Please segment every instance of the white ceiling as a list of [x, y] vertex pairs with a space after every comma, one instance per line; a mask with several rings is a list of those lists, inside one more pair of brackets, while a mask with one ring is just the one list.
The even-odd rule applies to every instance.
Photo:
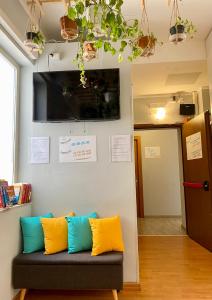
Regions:
[[163, 63], [141, 64], [136, 64], [132, 65], [132, 71], [133, 93], [134, 98], [138, 98], [142, 95], [162, 94], [169, 93], [174, 93], [180, 91], [184, 91], [189, 92], [197, 90], [201, 87], [208, 85], [208, 78], [206, 61], [202, 60], [200, 61], [178, 62]]
[[[191, 19], [198, 29], [197, 38], [205, 39], [209, 32], [212, 27], [212, 0], [183, 0], [180, 4], [180, 8], [182, 17], [189, 18]], [[166, 41], [168, 37], [168, 33], [170, 20], [170, 15], [171, 9], [168, 5], [168, 0], [146, 0], [148, 13], [150, 24], [150, 30], [156, 34], [160, 41]], [[46, 35], [48, 39], [61, 40], [60, 33], [60, 29], [59, 20], [62, 15], [64, 15], [65, 11], [63, 3], [47, 3], [43, 4], [45, 15], [42, 20], [42, 29]], [[127, 19], [140, 18], [141, 14], [141, 0], [124, 0], [123, 12]]]

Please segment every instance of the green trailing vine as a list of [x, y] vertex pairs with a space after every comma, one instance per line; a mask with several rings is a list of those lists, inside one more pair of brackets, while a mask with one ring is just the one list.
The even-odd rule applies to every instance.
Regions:
[[[107, 53], [118, 56], [118, 62], [122, 62], [124, 59], [124, 52], [127, 46], [130, 50], [130, 54], [128, 56], [128, 60], [131, 61], [140, 56], [143, 50], [138, 46], [137, 39], [144, 34], [140, 28], [140, 27], [137, 19], [126, 21], [122, 13], [123, 0], [75, 0], [73, 4], [68, 7], [68, 17], [77, 23], [79, 34], [79, 48], [76, 56], [74, 60], [81, 72], [81, 82], [84, 86], [86, 82], [85, 71], [85, 64], [83, 56], [84, 50], [83, 46], [85, 42], [92, 42], [96, 50], [103, 49]], [[102, 33], [102, 37], [95, 37], [95, 33], [96, 19], [100, 16], [101, 16], [98, 21], [100, 21], [98, 25]]]

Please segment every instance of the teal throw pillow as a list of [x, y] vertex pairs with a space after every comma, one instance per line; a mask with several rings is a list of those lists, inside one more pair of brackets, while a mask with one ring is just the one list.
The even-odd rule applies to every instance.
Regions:
[[95, 212], [85, 216], [77, 216], [71, 217], [67, 216], [66, 219], [68, 223], [68, 252], [69, 254], [92, 249], [92, 234], [90, 225], [89, 220], [89, 218], [97, 218], [97, 214]]
[[22, 230], [23, 242], [23, 253], [31, 253], [45, 249], [44, 248], [44, 236], [42, 227], [40, 219], [43, 218], [53, 218], [53, 213], [49, 213], [42, 216], [30, 217], [21, 217], [20, 220]]

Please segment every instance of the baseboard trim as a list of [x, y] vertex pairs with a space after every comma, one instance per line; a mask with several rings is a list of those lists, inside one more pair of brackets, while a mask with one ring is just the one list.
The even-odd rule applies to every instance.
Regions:
[[124, 290], [127, 291], [139, 291], [141, 290], [141, 286], [140, 283], [129, 282], [125, 282], [123, 285]]

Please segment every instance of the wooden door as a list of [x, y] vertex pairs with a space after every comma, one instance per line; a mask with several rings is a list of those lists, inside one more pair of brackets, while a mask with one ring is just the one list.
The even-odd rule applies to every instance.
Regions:
[[185, 198], [186, 209], [187, 227], [188, 235], [194, 240], [212, 252], [212, 193], [211, 189], [212, 185], [211, 175], [212, 167], [211, 134], [209, 111], [205, 113], [200, 115], [183, 125], [182, 133], [183, 145], [184, 174]]
[[143, 197], [143, 185], [142, 172], [141, 153], [141, 143], [140, 138], [139, 136], [135, 136], [134, 139], [134, 146], [135, 164], [135, 170], [136, 188], [136, 193], [137, 211], [137, 217], [142, 218], [144, 218], [144, 214]]

